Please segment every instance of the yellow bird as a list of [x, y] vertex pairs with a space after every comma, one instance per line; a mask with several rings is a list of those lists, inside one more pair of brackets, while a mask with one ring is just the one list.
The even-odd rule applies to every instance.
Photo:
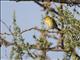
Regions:
[[43, 21], [44, 21], [44, 22], [48, 27], [50, 29], [54, 29], [54, 28], [60, 31], [60, 30], [57, 25], [55, 20], [51, 17], [50, 16], [46, 16]]

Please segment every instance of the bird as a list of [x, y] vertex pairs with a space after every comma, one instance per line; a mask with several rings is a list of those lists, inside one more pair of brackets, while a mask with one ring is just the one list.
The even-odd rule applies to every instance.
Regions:
[[45, 17], [44, 17], [43, 21], [46, 26], [50, 29], [57, 29], [59, 31], [61, 30], [59, 29], [57, 24], [54, 18], [50, 17], [51, 16], [47, 16]]

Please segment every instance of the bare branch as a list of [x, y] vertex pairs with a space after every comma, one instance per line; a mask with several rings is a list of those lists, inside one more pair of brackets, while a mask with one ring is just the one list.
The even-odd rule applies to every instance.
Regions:
[[11, 35], [11, 34], [4, 32], [6, 33], [0, 33], [0, 35]]
[[40, 31], [38, 32], [45, 31], [49, 33], [58, 33], [54, 31], [49, 31], [45, 29], [45, 30], [37, 28], [38, 27], [33, 27], [29, 29], [27, 29], [21, 32], [21, 34], [28, 31], [35, 30]]
[[3, 45], [7, 47], [8, 46], [14, 45], [14, 43], [9, 42], [3, 38], [1, 36], [0, 38], [0, 45]]
[[[43, 47], [45, 48], [41, 48], [37, 47], [31, 49], [34, 49], [41, 50], [52, 51], [61, 51], [65, 52], [65, 50], [60, 47], [62, 46], [57, 46], [53, 47], [49, 47], [47, 48]], [[36, 46], [36, 45], [35, 44], [35, 46]]]
[[[14, 37], [14, 36], [11, 30], [5, 22], [1, 20], [0, 22], [2, 22], [9, 31], [10, 32], [13, 37]], [[6, 33], [4, 33], [9, 35], [11, 34]]]

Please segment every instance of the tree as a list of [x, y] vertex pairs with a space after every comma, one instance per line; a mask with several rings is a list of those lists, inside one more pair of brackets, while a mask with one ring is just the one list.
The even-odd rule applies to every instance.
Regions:
[[[56, 8], [58, 12], [57, 12], [52, 8], [45, 6], [44, 2], [43, 5], [36, 1], [35, 2], [44, 8], [45, 11], [47, 9], [46, 15], [51, 14], [52, 17], [56, 20], [58, 25], [61, 30], [59, 31], [55, 30], [57, 31], [54, 30], [50, 31], [51, 30], [47, 30], [47, 28], [44, 28], [44, 24], [40, 23], [43, 25], [41, 28], [37, 27], [33, 27], [29, 29], [27, 29], [23, 31], [21, 31], [20, 27], [17, 25], [16, 20], [15, 12], [14, 10], [13, 23], [13, 31], [10, 29], [4, 21], [1, 21], [8, 29], [10, 33], [11, 34], [7, 33], [0, 33], [1, 35], [0, 40], [1, 38], [0, 43], [0, 45], [4, 45], [3, 44], [7, 47], [12, 45], [12, 49], [10, 59], [11, 57], [11, 60], [15, 59], [22, 60], [22, 56], [25, 54], [27, 54], [32, 58], [35, 60], [50, 60], [46, 54], [49, 51], [62, 51], [66, 53], [66, 58], [65, 56], [63, 60], [70, 60], [70, 57], [73, 60], [78, 60], [80, 59], [80, 55], [79, 57], [75, 50], [76, 47], [80, 47], [80, 21], [78, 19], [74, 18], [74, 15], [66, 8], [64, 11], [63, 6], [61, 3], [60, 7], [56, 7]], [[28, 31], [32, 31], [30, 30], [38, 30], [36, 31], [40, 32], [40, 36], [38, 37], [35, 35], [33, 35], [34, 40], [35, 38], [36, 43], [34, 44], [30, 44], [27, 42], [26, 44], [24, 41], [22, 34]], [[7, 39], [2, 37], [4, 36], [2, 35], [12, 35], [13, 37], [14, 42], [12, 43], [11, 43], [5, 40]], [[57, 44], [55, 47], [50, 47], [53, 45], [50, 41], [49, 43], [49, 39], [46, 38], [50, 38], [58, 40], [57, 41], [56, 45]], [[55, 36], [55, 34], [59, 35], [59, 38]], [[35, 50], [37, 52], [35, 52], [31, 50]], [[49, 1], [47, 4], [50, 3]], [[58, 16], [55, 15], [57, 14]]]

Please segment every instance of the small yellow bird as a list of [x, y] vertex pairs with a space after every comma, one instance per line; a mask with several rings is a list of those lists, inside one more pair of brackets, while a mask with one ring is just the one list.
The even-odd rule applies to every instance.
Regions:
[[50, 16], [46, 16], [43, 21], [44, 21], [44, 22], [48, 27], [50, 29], [54, 29], [54, 28], [60, 31], [60, 30], [57, 25], [56, 21], [51, 17]]

